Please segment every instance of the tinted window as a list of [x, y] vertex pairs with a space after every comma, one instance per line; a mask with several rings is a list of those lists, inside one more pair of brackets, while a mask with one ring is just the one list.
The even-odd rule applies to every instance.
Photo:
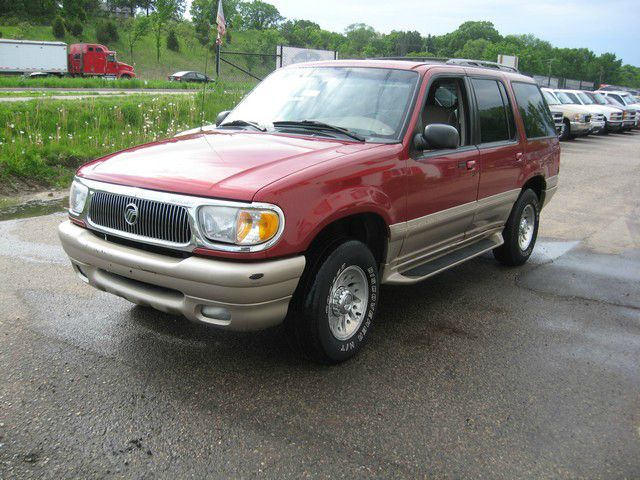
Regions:
[[546, 105], [539, 89], [535, 84], [517, 83], [512, 84], [520, 114], [523, 120], [527, 138], [535, 138], [540, 137], [555, 136], [554, 122]]
[[512, 138], [512, 134], [516, 130], [509, 126], [510, 121], [505, 106], [503, 98], [503, 94], [497, 81], [485, 79], [471, 79], [476, 96], [479, 114], [481, 137], [480, 142], [485, 143], [508, 140]]
[[581, 104], [581, 102], [580, 102], [575, 94], [567, 92], [566, 95], [571, 99], [574, 104]]

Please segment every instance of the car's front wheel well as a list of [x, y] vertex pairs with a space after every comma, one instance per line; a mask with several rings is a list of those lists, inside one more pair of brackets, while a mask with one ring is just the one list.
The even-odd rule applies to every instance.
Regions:
[[330, 245], [336, 241], [342, 239], [352, 239], [360, 241], [368, 247], [379, 265], [385, 262], [386, 255], [388, 232], [388, 228], [384, 220], [380, 215], [373, 213], [363, 213], [342, 218], [331, 223], [323, 228], [316, 236], [312, 242], [308, 250], [310, 252], [316, 252], [324, 250]]

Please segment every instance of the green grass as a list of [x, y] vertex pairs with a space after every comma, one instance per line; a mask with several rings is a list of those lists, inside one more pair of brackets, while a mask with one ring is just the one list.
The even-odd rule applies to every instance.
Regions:
[[[0, 91], [0, 98], [14, 97], [40, 97], [63, 96], [75, 96], [79, 94], [78, 92], [74, 91], [41, 91]], [[94, 91], [82, 91], [81, 95], [110, 95], [119, 94], [120, 92], [116, 90], [112, 92], [105, 93], [101, 93]]]
[[165, 80], [146, 80], [142, 79], [116, 80], [109, 80], [102, 78], [80, 77], [76, 78], [66, 77], [50, 77], [33, 79], [25, 78], [21, 76], [5, 76], [0, 78], [0, 88], [73, 88], [82, 89], [86, 88], [95, 89], [193, 89], [203, 88], [201, 84], [190, 83], [172, 82]]
[[[0, 182], [10, 182], [12, 177], [25, 178], [42, 184], [59, 186], [68, 182], [74, 171], [80, 165], [94, 158], [135, 145], [172, 136], [176, 133], [199, 125], [202, 96], [198, 95], [144, 95], [104, 98], [98, 97], [86, 99], [81, 102], [71, 102], [62, 100], [40, 99], [21, 102], [0, 104]], [[246, 90], [233, 89], [225, 90], [220, 85], [214, 90], [208, 90], [205, 100], [204, 123], [212, 123], [220, 111], [230, 109], [242, 98]]]

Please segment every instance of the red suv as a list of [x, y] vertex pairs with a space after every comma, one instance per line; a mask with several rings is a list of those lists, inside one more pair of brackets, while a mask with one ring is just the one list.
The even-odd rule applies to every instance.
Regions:
[[540, 211], [557, 189], [560, 148], [549, 109], [535, 81], [520, 74], [450, 62], [441, 64], [412, 61], [371, 60], [310, 63], [279, 69], [265, 80], [231, 112], [220, 113], [215, 127], [195, 130], [177, 137], [112, 154], [80, 167], [71, 188], [69, 220], [59, 227], [60, 238], [78, 276], [90, 285], [140, 304], [227, 329], [250, 331], [283, 324], [304, 353], [321, 362], [340, 362], [360, 350], [376, 318], [380, 284], [413, 284], [490, 250], [503, 265], [522, 265], [530, 256], [536, 240]]

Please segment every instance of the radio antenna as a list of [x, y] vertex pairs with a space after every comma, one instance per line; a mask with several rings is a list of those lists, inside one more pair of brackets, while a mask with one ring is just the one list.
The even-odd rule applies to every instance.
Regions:
[[202, 98], [201, 104], [200, 119], [200, 131], [202, 132], [204, 125], [204, 111], [205, 105], [206, 89], [208, 81], [207, 80], [207, 69], [208, 65], [209, 47], [208, 41], [205, 47], [205, 64], [204, 71], [205, 79], [203, 83]]

